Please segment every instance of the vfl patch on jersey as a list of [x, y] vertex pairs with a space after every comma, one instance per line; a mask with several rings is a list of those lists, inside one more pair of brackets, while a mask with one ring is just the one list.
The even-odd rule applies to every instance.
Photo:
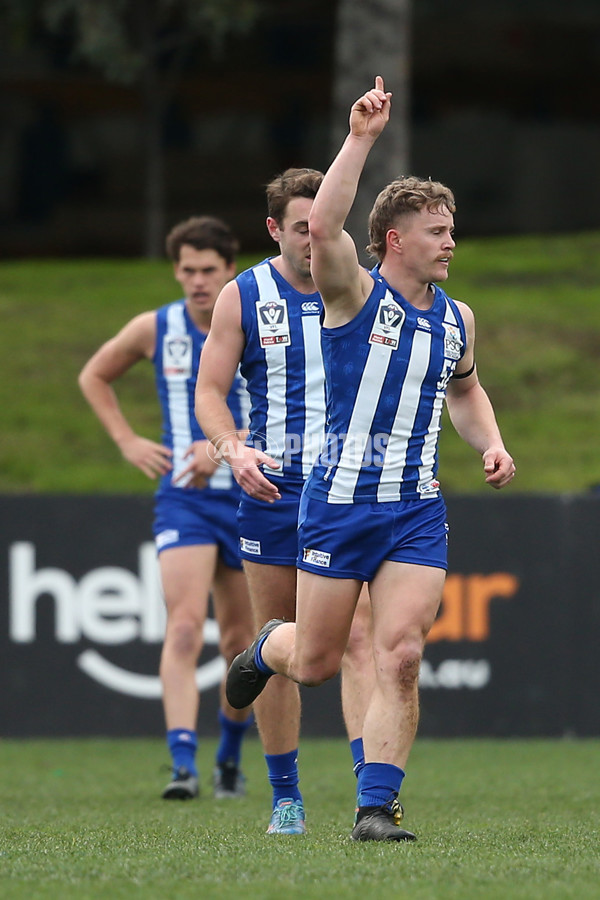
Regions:
[[165, 335], [163, 339], [163, 373], [166, 378], [187, 378], [191, 377], [192, 371], [192, 339], [190, 335], [174, 336]]
[[379, 306], [368, 342], [371, 344], [381, 344], [394, 350], [398, 348], [400, 334], [400, 330], [405, 318], [405, 312], [395, 301], [388, 296], [380, 300]]
[[286, 302], [283, 298], [279, 300], [269, 299], [256, 302], [256, 309], [260, 343], [261, 347], [276, 345], [291, 345], [291, 337]]
[[175, 529], [168, 529], [161, 532], [156, 536], [155, 541], [157, 549], [161, 549], [167, 545], [178, 542], [179, 538], [179, 531]]
[[462, 342], [460, 330], [457, 326], [444, 322], [443, 325], [445, 331], [444, 346], [444, 356], [447, 358], [457, 360], [461, 358]]
[[257, 555], [261, 555], [261, 546], [260, 541], [252, 540], [247, 539], [243, 537], [240, 537], [240, 550], [250, 554]]
[[331, 554], [323, 551], [307, 548], [303, 548], [303, 561], [321, 567], [330, 567]]

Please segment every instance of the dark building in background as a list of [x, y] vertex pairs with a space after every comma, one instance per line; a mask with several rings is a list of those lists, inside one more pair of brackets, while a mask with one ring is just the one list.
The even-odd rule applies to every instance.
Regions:
[[[569, 5], [539, 0], [485, 4], [471, 0], [417, 0], [413, 14], [411, 171], [443, 180], [455, 190], [459, 205], [458, 227], [461, 235], [564, 231], [598, 228], [600, 221], [600, 3], [596, 0], [573, 0]], [[72, 65], [69, 45], [41, 34], [26, 52], [15, 52], [0, 35], [0, 242], [3, 257], [31, 255], [139, 255], [144, 212], [140, 133], [140, 101], [136, 90], [109, 83], [88, 67]], [[266, 247], [264, 185], [276, 172], [291, 164], [326, 168], [330, 160], [330, 92], [323, 87], [332, 84], [335, 4], [300, 4], [305, 14], [294, 17], [285, 3], [251, 37], [229, 41], [218, 59], [199, 52], [190, 64], [164, 121], [163, 139], [166, 167], [166, 224], [196, 212], [224, 215], [240, 234], [245, 251]]]

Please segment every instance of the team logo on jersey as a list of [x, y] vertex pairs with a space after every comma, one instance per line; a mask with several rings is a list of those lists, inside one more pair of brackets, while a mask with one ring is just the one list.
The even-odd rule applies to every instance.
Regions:
[[457, 326], [444, 322], [443, 325], [445, 331], [444, 346], [444, 357], [455, 360], [460, 359], [462, 347], [463, 345], [460, 330]]
[[405, 314], [402, 308], [392, 299], [388, 295], [381, 300], [369, 339], [369, 343], [374, 344], [381, 344], [393, 350], [398, 348], [399, 342], [400, 330], [405, 318]]
[[417, 318], [417, 328], [428, 331], [431, 331], [431, 324], [429, 320], [423, 317], [419, 316]]
[[320, 313], [321, 308], [318, 302], [314, 301], [306, 301], [301, 304], [301, 309], [302, 313]]
[[283, 298], [278, 301], [270, 299], [256, 302], [256, 306], [260, 343], [261, 347], [276, 345], [287, 345], [291, 344], [291, 337], [286, 302]]
[[187, 378], [191, 377], [192, 371], [192, 339], [190, 335], [174, 336], [165, 335], [163, 342], [163, 373], [165, 377], [170, 378], [176, 377], [183, 378]]

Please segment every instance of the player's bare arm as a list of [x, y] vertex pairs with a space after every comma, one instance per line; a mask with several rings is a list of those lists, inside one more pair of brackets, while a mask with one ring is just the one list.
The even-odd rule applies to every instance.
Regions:
[[119, 448], [125, 459], [137, 467], [148, 477], [153, 479], [171, 470], [171, 451], [159, 443], [136, 434], [121, 409], [112, 383], [124, 374], [141, 359], [153, 357], [156, 339], [156, 313], [148, 312], [135, 317], [116, 335], [99, 348], [86, 364], [79, 375], [79, 385], [88, 402], [111, 438]]
[[391, 100], [391, 94], [385, 91], [382, 77], [377, 76], [374, 87], [365, 93], [352, 107], [350, 115], [350, 131], [339, 153], [327, 172], [313, 205], [309, 219], [311, 242], [311, 269], [314, 281], [323, 298], [326, 310], [325, 325], [332, 327], [343, 324], [355, 316], [372, 289], [372, 279], [360, 265], [353, 240], [343, 227], [355, 198], [360, 176], [370, 150], [389, 119]]
[[230, 464], [236, 481], [252, 497], [269, 502], [279, 499], [278, 489], [261, 472], [258, 465], [266, 465], [277, 469], [277, 462], [261, 451], [245, 445], [244, 436], [236, 430], [234, 419], [227, 405], [227, 397], [243, 353], [245, 340], [241, 325], [241, 308], [238, 285], [231, 281], [223, 289], [214, 307], [210, 332], [203, 347], [196, 386], [195, 399], [196, 416], [201, 428], [220, 456]]
[[466, 351], [456, 368], [455, 374], [463, 377], [451, 379], [447, 392], [446, 399], [449, 415], [454, 427], [463, 440], [476, 450], [482, 457], [485, 479], [490, 486], [498, 489], [508, 484], [513, 478], [516, 471], [514, 462], [504, 445], [493, 408], [488, 396], [479, 381], [475, 363], [475, 321], [472, 311], [466, 304], [458, 302], [467, 332], [467, 346]]

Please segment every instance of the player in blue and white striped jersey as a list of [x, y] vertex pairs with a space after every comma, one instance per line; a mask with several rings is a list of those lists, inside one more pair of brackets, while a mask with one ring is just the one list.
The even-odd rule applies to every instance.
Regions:
[[[324, 374], [320, 343], [321, 300], [311, 279], [308, 216], [323, 175], [311, 169], [290, 169], [275, 178], [267, 188], [268, 213], [267, 228], [281, 253], [248, 269], [223, 289], [215, 307], [211, 332], [202, 357], [197, 386], [197, 414], [205, 432], [231, 464], [243, 489], [239, 512], [240, 547], [258, 629], [274, 616], [294, 621], [296, 605], [296, 573], [298, 512], [302, 488], [324, 437], [325, 407]], [[300, 696], [296, 685], [285, 679], [274, 679], [255, 710], [273, 793], [273, 808], [268, 834], [302, 834], [305, 829], [305, 816], [297, 763], [300, 723]], [[363, 757], [361, 734], [364, 712], [374, 679], [370, 639], [370, 613], [366, 590], [358, 604], [342, 665], [342, 706], [356, 772], [361, 768]], [[226, 398], [239, 364], [251, 399], [250, 435], [240, 440]], [[255, 472], [263, 479], [259, 490], [254, 490]], [[259, 465], [265, 466], [266, 477], [260, 476]]]
[[272, 260], [267, 259], [239, 275], [236, 280], [241, 304], [241, 326], [246, 339], [240, 368], [252, 399], [249, 440], [256, 447], [268, 453], [279, 465], [269, 473], [276, 482], [303, 484], [311, 469], [324, 437], [325, 407], [324, 373], [320, 340], [320, 316], [322, 305], [319, 293], [311, 290], [312, 282], [307, 283], [308, 293], [296, 290], [278, 270]]
[[[217, 465], [208, 452], [212, 448], [198, 425], [194, 410], [194, 391], [199, 362], [211, 323], [213, 307], [221, 287], [234, 277], [237, 241], [226, 223], [211, 217], [194, 217], [175, 226], [167, 237], [167, 250], [174, 267], [174, 274], [184, 291], [184, 298], [133, 318], [89, 360], [80, 375], [80, 386], [94, 411], [126, 459], [151, 478], [160, 477], [155, 504], [154, 531], [167, 614], [167, 622], [160, 667], [168, 745], [174, 773], [162, 796], [166, 799], [187, 799], [198, 795], [197, 745], [198, 691], [196, 684], [196, 664], [201, 652], [210, 592], [219, 626], [221, 653], [230, 660], [253, 633], [249, 598], [238, 550], [237, 510], [240, 490], [229, 468]], [[143, 358], [152, 361], [162, 416], [162, 441], [158, 443], [135, 433], [121, 409], [111, 384]], [[213, 773], [215, 797], [235, 797], [244, 794], [244, 779], [240, 769], [241, 740], [252, 720], [249, 710], [237, 711], [228, 705], [221, 690], [220, 738]], [[247, 394], [242, 378], [236, 377], [226, 400], [240, 429], [247, 423]]]
[[[481, 455], [486, 482], [497, 489], [511, 482], [516, 468], [504, 446], [491, 403], [478, 379], [474, 354], [474, 315], [466, 304], [451, 300], [435, 282], [446, 281], [454, 249], [454, 199], [450, 190], [438, 182], [410, 177], [391, 182], [378, 196], [369, 219], [370, 251], [380, 262], [371, 273], [359, 265], [355, 245], [344, 228], [369, 151], [389, 119], [391, 97], [378, 76], [375, 85], [351, 107], [349, 136], [326, 174], [309, 217], [312, 274], [325, 306], [322, 339], [327, 391], [327, 441], [306, 485], [299, 514], [299, 573], [296, 623], [270, 622], [231, 666], [227, 682], [227, 697], [235, 707], [255, 699], [272, 674], [281, 673], [302, 684], [317, 685], [336, 673], [361, 585], [368, 581], [373, 613], [373, 646], [377, 679], [365, 717], [363, 735], [365, 762], [357, 783], [357, 812], [352, 837], [356, 840], [414, 840], [415, 835], [399, 827], [403, 812], [397, 798], [418, 723], [418, 675], [425, 639], [439, 609], [447, 564], [447, 516], [437, 477], [437, 444], [444, 401], [457, 432]], [[260, 473], [255, 473], [255, 490], [261, 487]]]

